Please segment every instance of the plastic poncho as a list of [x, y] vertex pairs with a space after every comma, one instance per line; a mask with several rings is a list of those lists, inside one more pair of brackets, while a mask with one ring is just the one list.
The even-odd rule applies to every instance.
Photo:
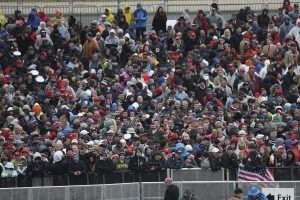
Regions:
[[0, 25], [4, 25], [3, 26], [7, 23], [7, 19], [6, 18], [3, 14], [2, 10], [0, 10]]

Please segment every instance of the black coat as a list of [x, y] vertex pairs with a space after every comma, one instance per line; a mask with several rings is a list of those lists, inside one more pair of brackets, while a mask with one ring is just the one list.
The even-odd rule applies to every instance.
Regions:
[[68, 173], [68, 161], [66, 160], [61, 160], [61, 161], [54, 163], [53, 164], [49, 166], [49, 171], [54, 175], [64, 175]]
[[110, 159], [103, 160], [97, 159], [95, 165], [96, 165], [95, 168], [95, 172], [98, 173], [107, 173], [111, 172], [115, 170], [115, 167], [113, 161]]
[[160, 30], [164, 31], [164, 32], [166, 31], [166, 27], [167, 17], [165, 13], [164, 14], [156, 13], [156, 14], [153, 19], [152, 25], [155, 31], [158, 32]]
[[74, 172], [78, 171], [82, 172], [80, 173], [82, 174], [86, 173], [87, 169], [85, 162], [80, 160], [78, 161], [80, 162], [76, 163], [72, 160], [70, 160], [68, 167], [68, 172], [70, 175], [74, 175]]
[[164, 170], [166, 167], [166, 160], [163, 158], [162, 158], [159, 160], [155, 160], [154, 158], [156, 156], [154, 156], [151, 158], [150, 158], [147, 164], [148, 165], [148, 169], [152, 171], [157, 171]]
[[215, 172], [221, 170], [222, 165], [221, 160], [213, 156], [210, 156], [209, 159], [210, 166], [211, 170]]
[[145, 157], [140, 157], [134, 156], [130, 158], [129, 163], [129, 167], [127, 167], [131, 170], [136, 171], [142, 171], [146, 170], [147, 166], [146, 159]]
[[38, 163], [30, 162], [27, 168], [27, 176], [30, 177], [35, 177], [33, 176], [38, 177], [47, 176], [47, 170], [46, 163], [42, 161]]
[[231, 43], [231, 47], [233, 47], [238, 53], [240, 50], [240, 43], [242, 40], [242, 35], [240, 35], [236, 33], [234, 33], [231, 38], [230, 45]]
[[179, 188], [175, 185], [171, 184], [173, 185], [171, 185], [166, 189], [165, 193], [164, 200], [178, 200], [179, 198]]
[[258, 15], [258, 23], [260, 27], [267, 28], [270, 20], [270, 17], [268, 15], [260, 14], [262, 15]]

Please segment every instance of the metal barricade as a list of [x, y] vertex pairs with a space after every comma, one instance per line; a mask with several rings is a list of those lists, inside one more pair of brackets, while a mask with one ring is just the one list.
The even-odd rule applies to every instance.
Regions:
[[97, 20], [98, 22], [101, 13], [99, 11], [97, 6], [89, 5], [83, 5], [75, 4], [77, 5], [72, 5], [71, 10], [72, 11], [71, 14], [75, 16], [76, 16], [77, 20], [82, 22], [82, 23], [87, 25], [91, 23], [92, 21]]
[[184, 12], [185, 9], [190, 9], [188, 10], [192, 13], [198, 12], [198, 10], [203, 10], [204, 12], [208, 12], [210, 9], [210, 5], [208, 4], [198, 4], [200, 3], [194, 4], [178, 4], [172, 3], [167, 5], [167, 9], [166, 9], [168, 13], [180, 13], [179, 15]]
[[184, 169], [176, 170], [172, 169], [171, 172], [171, 179], [172, 177], [174, 181], [222, 181], [224, 180], [224, 176], [225, 174], [224, 169], [220, 170], [216, 172], [213, 172], [210, 170], [209, 169], [205, 170], [198, 168], [194, 168], [190, 169]]
[[265, 5], [267, 4], [261, 3], [242, 3], [240, 2], [235, 4], [233, 3], [229, 3], [219, 4], [219, 8], [221, 13], [228, 12], [234, 12], [232, 11], [238, 12], [241, 8], [250, 7], [252, 11], [253, 10], [256, 11], [260, 11], [268, 6]]
[[[0, 189], [0, 200], [12, 200], [16, 199], [29, 200], [47, 199], [48, 200], [70, 200], [74, 199], [89, 200], [93, 200], [97, 199], [102, 200], [141, 200], [139, 199], [148, 200], [156, 200], [163, 199], [166, 189], [163, 182], [151, 182], [137, 183], [108, 184], [102, 185], [81, 185], [75, 186], [45, 187], [35, 187], [13, 188], [4, 188]], [[181, 197], [187, 189], [191, 190], [198, 199], [229, 199], [232, 195], [235, 188], [238, 187], [244, 191], [244, 195], [243, 199], [246, 199], [247, 192], [253, 185], [260, 189], [265, 188], [293, 188], [295, 192], [294, 196], [296, 200], [300, 200], [300, 181], [287, 181], [265, 182], [246, 182], [224, 181], [214, 181], [210, 182], [206, 181], [174, 181], [174, 184], [178, 186]]]
[[103, 199], [108, 200], [139, 200], [141, 199], [140, 194], [140, 187], [139, 183], [124, 183], [122, 184], [112, 184], [104, 185], [103, 188]]

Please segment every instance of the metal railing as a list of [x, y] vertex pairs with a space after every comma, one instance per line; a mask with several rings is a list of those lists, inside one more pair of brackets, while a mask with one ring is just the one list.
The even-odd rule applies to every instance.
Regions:
[[[199, 1], [194, 0], [180, 1], [170, 1], [166, 0], [160, 1], [150, 1], [152, 0], [143, 2], [145, 9], [150, 13], [155, 13], [159, 6], [163, 6], [165, 10], [169, 13], [182, 13], [187, 7], [191, 12], [195, 12], [201, 9], [207, 12], [210, 11], [210, 5], [215, 2], [219, 4], [220, 11], [237, 11], [242, 8], [248, 6], [257, 11], [267, 8], [276, 10], [282, 6], [282, 0], [249, 0], [245, 1], [235, 0], [221, 0]], [[15, 9], [21, 10], [25, 14], [29, 13], [31, 7], [36, 7], [41, 9], [39, 10], [47, 10], [46, 14], [54, 14], [57, 8], [62, 9], [65, 14], [77, 14], [79, 13], [74, 11], [74, 7], [81, 8], [80, 13], [85, 14], [89, 14], [91, 10], [93, 14], [97, 11], [98, 15], [104, 12], [104, 8], [112, 8], [115, 13], [118, 8], [124, 8], [125, 5], [129, 5], [133, 11], [136, 7], [136, 2], [116, 1], [109, 2], [95, 1], [96, 2], [90, 1], [85, 3], [73, 1], [67, 2], [42, 2], [16, 2], [0, 3], [0, 7], [4, 14], [13, 14]], [[291, 1], [291, 4], [298, 2], [296, 1]], [[92, 6], [92, 9], [88, 8]]]
[[[119, 8], [124, 8], [124, 5], [130, 5], [133, 11], [136, 7], [136, 3], [133, 1], [128, 2], [124, 1], [114, 1], [110, 2], [96, 1], [91, 1], [83, 3], [79, 1], [59, 2], [46, 2], [16, 2], [0, 3], [0, 8], [6, 16], [13, 16], [15, 10], [21, 10], [25, 19], [31, 8], [35, 8], [39, 11], [41, 10], [45, 11], [47, 17], [51, 18], [55, 15], [55, 11], [58, 9], [62, 10], [66, 19], [71, 15], [75, 16], [79, 20], [85, 25], [89, 25], [94, 20], [99, 20], [99, 18], [104, 12], [105, 8], [112, 8], [115, 14]], [[168, 19], [172, 19], [176, 20], [182, 13], [185, 9], [189, 9], [190, 14], [192, 18], [201, 8], [206, 14], [209, 14], [211, 7], [211, 3], [217, 2], [218, 4], [220, 12], [227, 21], [230, 18], [232, 13], [237, 13], [242, 8], [248, 6], [257, 13], [260, 13], [262, 9], [269, 8], [271, 13], [277, 12], [277, 9], [282, 6], [282, 0], [250, 0], [246, 1], [234, 0], [222, 0], [198, 1], [194, 0], [180, 1], [171, 1], [167, 0], [157, 1], [143, 1], [144, 7], [148, 12], [148, 21], [147, 26], [151, 28], [151, 22], [156, 11], [159, 6], [163, 6], [168, 15]], [[291, 1], [291, 4], [296, 3], [296, 1]]]
[[[71, 200], [75, 199], [86, 200], [96, 200], [94, 199], [103, 200], [158, 200], [164, 198], [165, 189], [163, 182], [137, 182], [133, 183], [112, 184], [82, 185], [73, 186], [75, 185], [55, 187], [51, 186], [47, 187], [34, 187], [12, 188], [4, 188], [0, 189], [0, 200], [20, 200], [18, 199], [27, 200], [39, 199], [56, 200]], [[206, 182], [208, 181], [178, 181], [173, 183], [178, 186], [180, 195], [181, 197], [187, 189], [192, 190], [192, 191], [198, 199], [228, 199], [232, 196], [233, 192], [236, 187], [242, 188], [244, 195], [242, 199], [246, 200], [247, 191], [254, 185], [260, 189], [265, 188], [294, 188], [294, 195], [296, 200], [300, 200], [300, 181], [289, 181], [267, 182], [256, 182], [216, 181]]]
[[21, 187], [25, 187], [48, 186], [54, 186], [77, 185], [81, 185], [104, 184], [122, 183], [139, 182], [160, 182], [164, 180], [167, 176], [167, 169], [162, 171], [145, 171], [141, 172], [123, 171], [118, 171], [110, 173], [104, 173], [86, 174], [78, 176], [64, 175], [55, 176], [55, 175], [51, 176], [37, 177], [27, 177], [5, 178], [0, 178], [0, 188]]
[[[193, 168], [191, 169], [183, 169], [177, 170], [171, 169], [160, 171], [144, 171], [140, 172], [126, 171], [118, 171], [110, 173], [92, 174], [87, 174], [79, 176], [62, 175], [58, 176], [34, 177], [0, 178], [0, 188], [19, 187], [51, 186], [78, 185], [106, 184], [120, 183], [141, 182], [161, 182], [167, 177], [171, 177], [175, 181], [204, 181], [208, 182], [221, 181], [234, 181], [237, 176], [236, 173], [233, 180], [231, 175], [228, 171], [223, 169], [216, 172], [212, 172], [212, 171], [208, 169], [204, 170], [199, 168]], [[273, 172], [275, 181], [300, 181], [300, 167], [280, 167], [276, 168], [269, 168]]]

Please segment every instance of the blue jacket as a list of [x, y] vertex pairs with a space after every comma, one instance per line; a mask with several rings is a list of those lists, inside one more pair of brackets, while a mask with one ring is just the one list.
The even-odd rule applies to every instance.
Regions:
[[132, 15], [134, 16], [135, 28], [146, 28], [147, 16], [147, 11], [142, 8], [141, 9], [135, 10], [134, 14]]
[[28, 17], [27, 24], [31, 26], [32, 30], [32, 31], [36, 31], [37, 30], [39, 26], [41, 21], [38, 15], [34, 12], [30, 12]]

